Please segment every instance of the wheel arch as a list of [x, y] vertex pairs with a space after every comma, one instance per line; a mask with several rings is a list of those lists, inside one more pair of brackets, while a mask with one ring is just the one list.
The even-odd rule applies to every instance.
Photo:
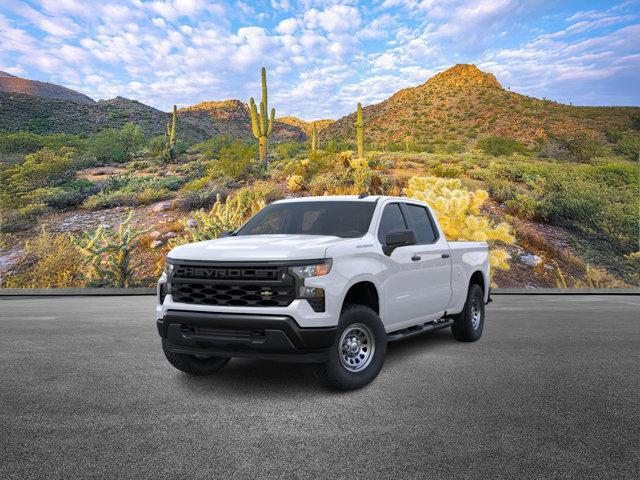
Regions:
[[476, 270], [470, 275], [468, 285], [468, 290], [474, 284], [478, 285], [482, 289], [485, 302], [487, 301], [489, 293], [490, 285], [485, 272], [480, 269]]
[[341, 304], [341, 310], [347, 304], [359, 304], [364, 305], [370, 308], [380, 315], [381, 311], [381, 299], [377, 285], [370, 279], [360, 279], [349, 285]]

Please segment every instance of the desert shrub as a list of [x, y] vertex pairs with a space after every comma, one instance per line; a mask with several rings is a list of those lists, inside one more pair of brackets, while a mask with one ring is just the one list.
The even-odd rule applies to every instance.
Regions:
[[286, 191], [281, 186], [268, 181], [256, 181], [249, 187], [245, 187], [237, 190], [232, 194], [242, 206], [250, 206], [264, 203], [266, 204], [286, 197]]
[[540, 209], [539, 202], [532, 196], [528, 194], [522, 194], [516, 193], [513, 199], [507, 200], [504, 202], [508, 213], [515, 216], [523, 219], [532, 220], [536, 219], [537, 216]]
[[95, 195], [86, 198], [82, 204], [83, 208], [89, 210], [96, 210], [127, 206], [132, 207], [142, 206], [146, 205], [170, 198], [174, 195], [171, 191], [165, 188], [156, 188], [148, 187], [138, 191], [132, 191], [124, 189], [107, 192], [103, 191]]
[[487, 242], [491, 245], [490, 258], [492, 268], [508, 269], [508, 255], [505, 250], [494, 247], [498, 244], [512, 244], [515, 240], [510, 227], [507, 223], [496, 224], [487, 217], [480, 214], [480, 208], [488, 198], [488, 193], [480, 189], [474, 192], [463, 189], [460, 179], [446, 179], [434, 177], [414, 177], [409, 180], [408, 185], [404, 190], [406, 196], [426, 202], [435, 210], [441, 227], [449, 240], [460, 240], [483, 241]]
[[325, 151], [316, 151], [309, 154], [308, 158], [289, 160], [285, 162], [282, 168], [282, 174], [286, 177], [293, 175], [297, 175], [302, 176], [305, 181], [319, 174], [331, 171], [336, 171], [340, 166], [336, 155]]
[[97, 185], [86, 179], [77, 179], [66, 183], [58, 187], [49, 187], [36, 189], [32, 191], [30, 197], [32, 201], [45, 204], [49, 207], [62, 209], [72, 207], [80, 204], [88, 197], [98, 192]]
[[214, 158], [218, 158], [219, 153], [222, 148], [226, 148], [230, 147], [233, 143], [235, 141], [233, 137], [227, 136], [215, 136], [210, 139], [204, 142], [197, 144], [192, 147], [193, 152], [202, 154], [210, 159]]
[[54, 187], [59, 186], [74, 179], [75, 173], [82, 165], [75, 158], [76, 150], [65, 147], [57, 151], [46, 148], [26, 156], [24, 162], [5, 169], [0, 174], [0, 199], [3, 207], [19, 207], [30, 203], [31, 192], [36, 189]]
[[155, 157], [162, 156], [165, 152], [166, 147], [167, 143], [166, 136], [164, 135], [160, 135], [153, 137], [149, 140], [148, 145], [149, 154]]
[[435, 176], [449, 178], [458, 178], [465, 170], [460, 166], [448, 164], [440, 163], [434, 166], [432, 170]]
[[212, 177], [218, 172], [224, 176], [232, 178], [238, 178], [246, 171], [252, 161], [256, 156], [257, 151], [255, 145], [235, 139], [229, 146], [225, 146], [221, 148], [218, 154], [218, 160], [210, 163], [208, 168], [208, 172]]
[[509, 208], [517, 211], [521, 202], [529, 202], [522, 207], [524, 212], [544, 221], [569, 227], [595, 239], [600, 239], [625, 255], [637, 247], [638, 210], [640, 206], [638, 195], [638, 172], [633, 164], [625, 161], [589, 164], [550, 162], [529, 162], [513, 157], [507, 160], [495, 160], [487, 168], [471, 171], [471, 176], [486, 182], [493, 197], [502, 202], [512, 201]]
[[624, 134], [617, 140], [615, 148], [617, 152], [623, 155], [632, 160], [640, 160], [640, 134]]
[[84, 286], [84, 267], [77, 248], [69, 235], [63, 234], [52, 234], [43, 227], [36, 236], [25, 243], [26, 258], [18, 268], [18, 273], [8, 277], [4, 286], [11, 288], [49, 288], [80, 287]]
[[0, 153], [19, 153], [24, 154], [33, 153], [45, 147], [54, 150], [58, 150], [63, 147], [69, 147], [81, 150], [86, 147], [86, 139], [77, 135], [59, 134], [41, 135], [34, 133], [22, 131], [14, 132], [3, 132], [0, 132]]
[[144, 139], [140, 126], [128, 122], [121, 130], [111, 129], [103, 130], [91, 136], [88, 143], [88, 153], [102, 163], [112, 161], [119, 162], [123, 162], [127, 160], [140, 149], [143, 143]]
[[0, 233], [11, 233], [31, 229], [37, 222], [37, 217], [47, 211], [47, 206], [42, 203], [32, 203], [16, 209], [7, 209], [3, 208], [0, 212]]
[[521, 143], [516, 140], [504, 137], [494, 136], [486, 137], [479, 139], [477, 144], [479, 148], [487, 154], [495, 156], [507, 156], [516, 153], [525, 155], [529, 154], [529, 150]]
[[304, 187], [304, 178], [300, 175], [292, 175], [287, 178], [287, 186], [290, 191], [295, 192], [302, 190]]
[[219, 196], [225, 198], [228, 192], [215, 189], [205, 188], [206, 189], [194, 190], [184, 190], [179, 193], [176, 199], [175, 207], [180, 210], [185, 211], [191, 211], [211, 207]]
[[109, 229], [102, 226], [74, 240], [75, 245], [88, 272], [88, 277], [92, 286], [109, 286], [127, 288], [135, 285], [135, 273], [142, 265], [141, 260], [134, 260], [133, 255], [143, 236], [148, 230], [135, 229], [131, 224], [133, 212], [132, 210], [125, 220], [115, 229]]
[[276, 145], [274, 150], [278, 156], [282, 159], [292, 159], [301, 155], [307, 151], [308, 147], [305, 143], [297, 142], [284, 142]]
[[574, 134], [564, 136], [558, 139], [567, 150], [572, 158], [578, 161], [587, 162], [600, 155], [603, 153], [603, 148], [599, 140], [593, 136], [583, 132], [578, 132]]

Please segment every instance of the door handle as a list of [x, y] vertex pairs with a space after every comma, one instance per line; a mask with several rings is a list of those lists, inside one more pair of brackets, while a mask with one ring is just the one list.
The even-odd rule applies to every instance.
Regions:
[[417, 261], [421, 260], [421, 257], [416, 255], [415, 255], [411, 257], [412, 262], [413, 261]]
[[450, 254], [446, 253], [444, 253], [440, 256], [443, 258], [449, 258], [450, 256]]

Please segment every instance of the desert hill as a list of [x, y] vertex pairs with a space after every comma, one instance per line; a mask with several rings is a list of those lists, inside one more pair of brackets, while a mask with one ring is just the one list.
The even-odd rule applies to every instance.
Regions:
[[[576, 107], [526, 96], [504, 89], [492, 74], [483, 72], [473, 65], [458, 64], [436, 75], [421, 85], [401, 90], [383, 102], [363, 107], [366, 141], [374, 145], [384, 145], [390, 142], [428, 144], [435, 141], [452, 140], [468, 143], [481, 136], [503, 136], [518, 140], [531, 146], [549, 139], [582, 134], [602, 140], [606, 129], [629, 130], [640, 115], [640, 107]], [[355, 113], [351, 113], [333, 123], [323, 130], [320, 136], [325, 139], [333, 138], [353, 142]]]
[[311, 132], [312, 124], [315, 123], [317, 132], [321, 131], [335, 121], [331, 119], [322, 119], [316, 120], [309, 122], [305, 121], [294, 116], [285, 116], [283, 117], [276, 118], [276, 122], [277, 121], [296, 127], [302, 130], [308, 136]]
[[[214, 135], [226, 135], [249, 140], [253, 138], [249, 108], [246, 104], [236, 99], [231, 100], [202, 102], [196, 105], [178, 109], [179, 118], [185, 119], [198, 128], [207, 131], [209, 136]], [[276, 120], [271, 140], [276, 142], [285, 141], [302, 141], [306, 138], [304, 130], [297, 126]]]
[[94, 103], [94, 100], [87, 96], [78, 92], [59, 85], [17, 77], [0, 71], [0, 92], [12, 94], [24, 94], [33, 95], [45, 98], [60, 100], [69, 100], [82, 103]]
[[[121, 97], [96, 102], [87, 96], [62, 86], [15, 77], [5, 72], [0, 72], [0, 130], [16, 131], [25, 130], [40, 133], [90, 134], [108, 128], [121, 128], [127, 121], [139, 125], [147, 137], [164, 134], [166, 123], [170, 121], [172, 115], [137, 101]], [[252, 139], [250, 116], [247, 105], [238, 100], [203, 102], [197, 105], [180, 109], [177, 127], [179, 137], [190, 142], [204, 141], [214, 135], [225, 135], [245, 139]], [[302, 141], [306, 139], [304, 132], [296, 126], [277, 121], [271, 139], [276, 142], [293, 140]]]

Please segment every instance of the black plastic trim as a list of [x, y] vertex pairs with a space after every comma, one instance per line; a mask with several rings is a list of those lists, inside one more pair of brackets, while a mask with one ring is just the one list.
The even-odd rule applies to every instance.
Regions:
[[266, 358], [276, 356], [299, 355], [316, 358], [306, 354], [315, 353], [325, 353], [334, 342], [337, 327], [325, 327], [301, 328], [292, 317], [283, 315], [240, 314], [188, 311], [182, 310], [168, 310], [163, 318], [156, 321], [159, 335], [170, 343], [172, 351], [185, 354], [187, 350], [200, 353], [206, 352], [215, 355]]

